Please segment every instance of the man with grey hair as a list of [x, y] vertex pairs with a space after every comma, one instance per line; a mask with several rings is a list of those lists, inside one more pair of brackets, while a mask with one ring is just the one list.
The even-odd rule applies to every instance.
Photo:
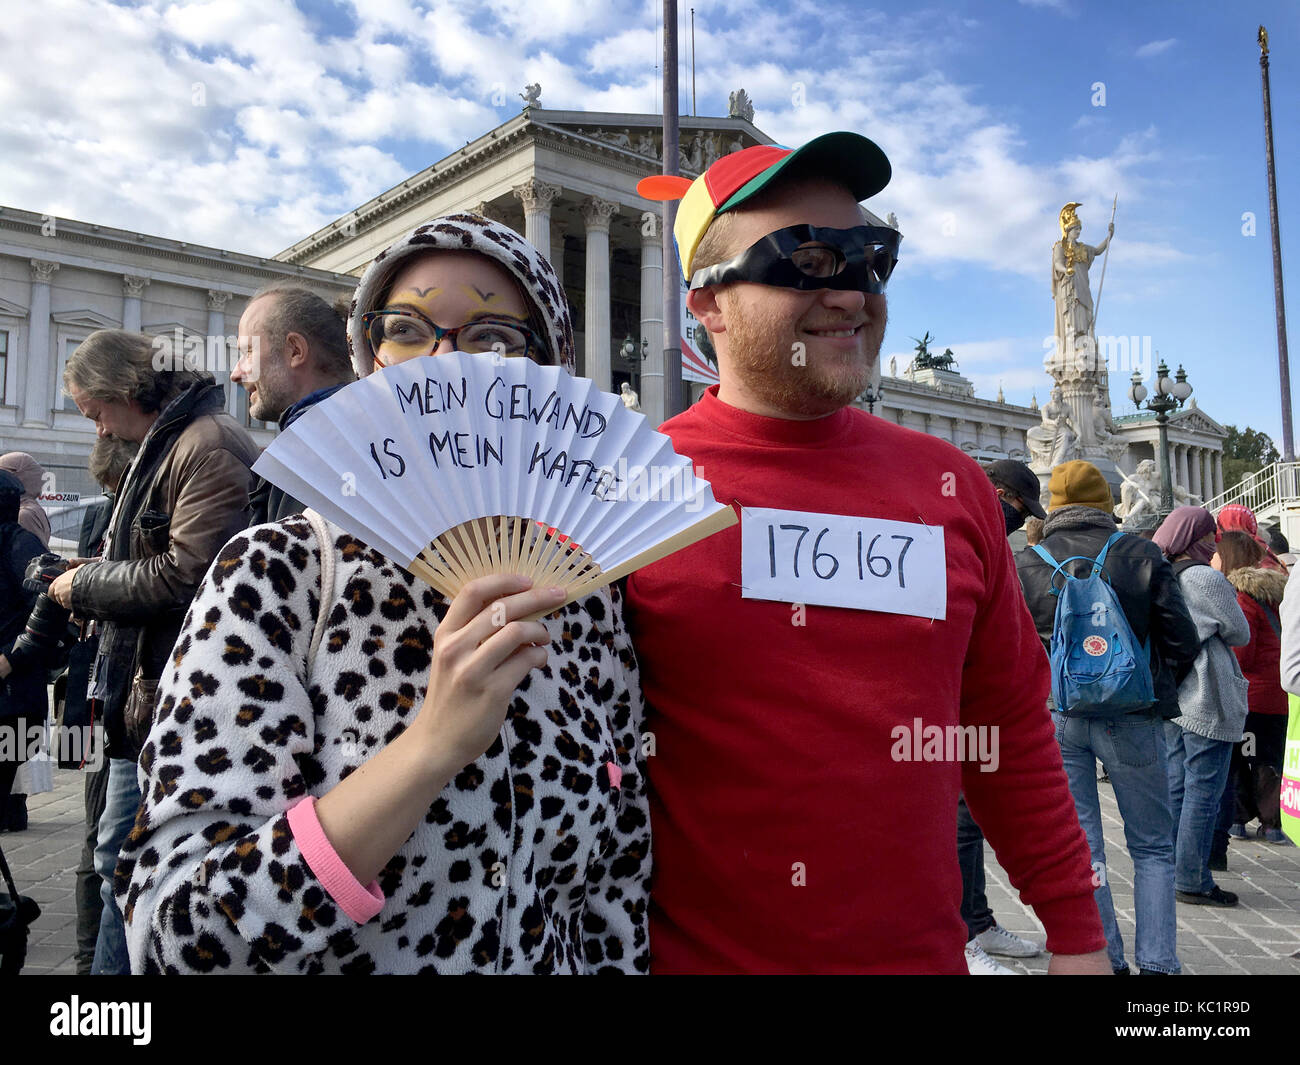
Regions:
[[[239, 322], [240, 359], [231, 372], [231, 379], [248, 391], [250, 416], [267, 421], [277, 421], [281, 431], [312, 406], [355, 379], [344, 324], [336, 308], [311, 291], [293, 284], [277, 283], [261, 289], [249, 302]], [[270, 482], [259, 477], [252, 492], [252, 525], [275, 521], [301, 511], [304, 505]]]
[[87, 695], [101, 707], [110, 764], [104, 811], [99, 824], [94, 866], [104, 881], [102, 911], [92, 974], [128, 974], [124, 922], [110, 886], [119, 850], [135, 818], [141, 797], [136, 782], [137, 760], [151, 721], [157, 686], [195, 591], [221, 547], [247, 524], [251, 465], [258, 453], [251, 436], [226, 413], [223, 390], [206, 371], [156, 369], [151, 337], [119, 329], [93, 332], [69, 357], [62, 377], [65, 388], [83, 414], [95, 422], [98, 434], [140, 443], [139, 452], [121, 482], [103, 554], [99, 559], [79, 560], [52, 582], [48, 593], [58, 604], [99, 625], [100, 641]]

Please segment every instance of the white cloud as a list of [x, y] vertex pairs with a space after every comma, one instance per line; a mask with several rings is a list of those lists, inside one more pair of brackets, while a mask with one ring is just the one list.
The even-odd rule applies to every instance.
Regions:
[[[516, 113], [524, 82], [541, 81], [545, 107], [643, 112], [659, 108], [660, 10], [658, 0], [620, 0], [605, 6], [558, 0], [538, 19], [535, 0], [355, 0], [341, 32], [326, 36], [288, 0], [218, 0], [180, 5], [154, 0], [126, 9], [102, 0], [59, 0], [51, 5], [16, 5], [8, 20], [8, 76], [0, 85], [0, 153], [26, 163], [0, 172], [2, 202], [259, 254], [275, 253]], [[828, 21], [817, 1], [720, 0], [696, 21], [700, 114], [723, 114], [729, 91], [744, 86], [756, 104], [756, 125], [788, 145], [832, 129], [862, 129], [883, 147], [894, 165], [894, 181], [872, 204], [877, 213], [898, 212], [909, 271], [943, 275], [975, 266], [1039, 278], [1056, 231], [1056, 213], [1066, 200], [1084, 200], [1085, 240], [1101, 238], [1106, 206], [1117, 191], [1124, 207], [1138, 205], [1160, 163], [1156, 131], [1058, 160], [1031, 160], [1018, 128], [980, 102], [976, 89], [950, 80], [940, 59], [967, 45], [968, 20], [929, 12], [898, 16], [863, 10], [851, 20]], [[1157, 232], [1123, 233], [1129, 265], [1161, 265], [1179, 258]], [[39, 49], [12, 44], [53, 38], [59, 47]], [[820, 59], [830, 47], [843, 59], [831, 67]], [[112, 55], [112, 64], [85, 63], [86, 55]], [[689, 75], [682, 82], [683, 108], [689, 108]], [[1065, 2], [1035, 2], [1069, 14]], [[685, 73], [687, 35], [679, 41]]]
[[1176, 38], [1155, 40], [1142, 45], [1136, 49], [1135, 56], [1139, 58], [1147, 58], [1162, 54], [1171, 49], [1177, 42]]

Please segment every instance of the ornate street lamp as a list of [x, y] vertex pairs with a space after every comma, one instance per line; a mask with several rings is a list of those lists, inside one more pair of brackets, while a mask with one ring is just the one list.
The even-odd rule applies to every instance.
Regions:
[[[1155, 412], [1158, 429], [1161, 470], [1161, 517], [1167, 516], [1173, 508], [1173, 484], [1170, 467], [1167, 427], [1171, 412], [1181, 407], [1194, 391], [1187, 380], [1187, 375], [1181, 364], [1173, 378], [1169, 376], [1168, 368], [1163, 358], [1157, 367], [1154, 385], [1155, 395], [1145, 403], [1145, 409]], [[1149, 393], [1142, 382], [1140, 371], [1135, 370], [1132, 376], [1129, 395], [1137, 408], [1143, 409], [1143, 401]]]
[[883, 388], [874, 386], [869, 384], [866, 389], [862, 394], [860, 398], [863, 402], [867, 404], [869, 413], [874, 415], [874, 405], [882, 401], [883, 395]]
[[635, 386], [639, 392], [641, 385], [641, 366], [648, 354], [648, 342], [642, 337], [639, 348], [631, 335], [627, 334], [624, 340], [619, 346], [618, 350], [624, 359], [633, 364], [631, 372], [634, 378]]
[[648, 343], [643, 337], [639, 349], [630, 334], [625, 337], [620, 349], [624, 358], [629, 361], [644, 361], [648, 353]]

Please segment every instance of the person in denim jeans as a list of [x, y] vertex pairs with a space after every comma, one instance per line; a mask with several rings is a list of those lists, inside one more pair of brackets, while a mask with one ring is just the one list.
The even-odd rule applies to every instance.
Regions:
[[1171, 560], [1201, 644], [1190, 669], [1180, 675], [1179, 696], [1180, 716], [1166, 723], [1170, 799], [1176, 822], [1176, 888], [1178, 901], [1190, 904], [1229, 907], [1237, 905], [1237, 895], [1216, 886], [1209, 868], [1212, 837], [1228, 775], [1233, 744], [1241, 740], [1248, 709], [1247, 684], [1232, 648], [1250, 643], [1250, 628], [1231, 582], [1209, 565], [1214, 553], [1216, 537], [1215, 520], [1203, 507], [1177, 507], [1159, 527], [1153, 540]]
[[[1174, 821], [1168, 794], [1163, 720], [1180, 712], [1172, 685], [1157, 682], [1164, 667], [1176, 671], [1195, 658], [1200, 643], [1170, 565], [1153, 542], [1128, 534], [1113, 543], [1103, 568], [1138, 642], [1150, 647], [1157, 678], [1155, 703], [1146, 709], [1104, 718], [1072, 717], [1060, 708], [1052, 710], [1057, 738], [1078, 817], [1092, 853], [1096, 899], [1115, 973], [1129, 972], [1110, 887], [1098, 793], [1097, 760], [1105, 767], [1118, 803], [1134, 873], [1137, 965], [1142, 973], [1169, 974], [1182, 970], [1176, 952]], [[1111, 490], [1095, 465], [1075, 460], [1056, 467], [1050, 481], [1051, 498], [1042, 546], [1061, 563], [1075, 555], [1094, 559], [1116, 529]], [[1030, 549], [1016, 556], [1023, 589], [1045, 649], [1049, 644], [1055, 622], [1054, 569]], [[1072, 574], [1086, 573], [1087, 561], [1066, 563]]]

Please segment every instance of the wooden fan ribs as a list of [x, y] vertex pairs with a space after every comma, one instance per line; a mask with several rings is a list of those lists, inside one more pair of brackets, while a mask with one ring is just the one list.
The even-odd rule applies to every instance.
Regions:
[[494, 573], [516, 573], [529, 577], [535, 586], [573, 588], [590, 586], [601, 570], [591, 556], [568, 537], [543, 523], [513, 516], [494, 516], [465, 523], [442, 534], [426, 547], [410, 570], [443, 594], [452, 597], [471, 580]]

